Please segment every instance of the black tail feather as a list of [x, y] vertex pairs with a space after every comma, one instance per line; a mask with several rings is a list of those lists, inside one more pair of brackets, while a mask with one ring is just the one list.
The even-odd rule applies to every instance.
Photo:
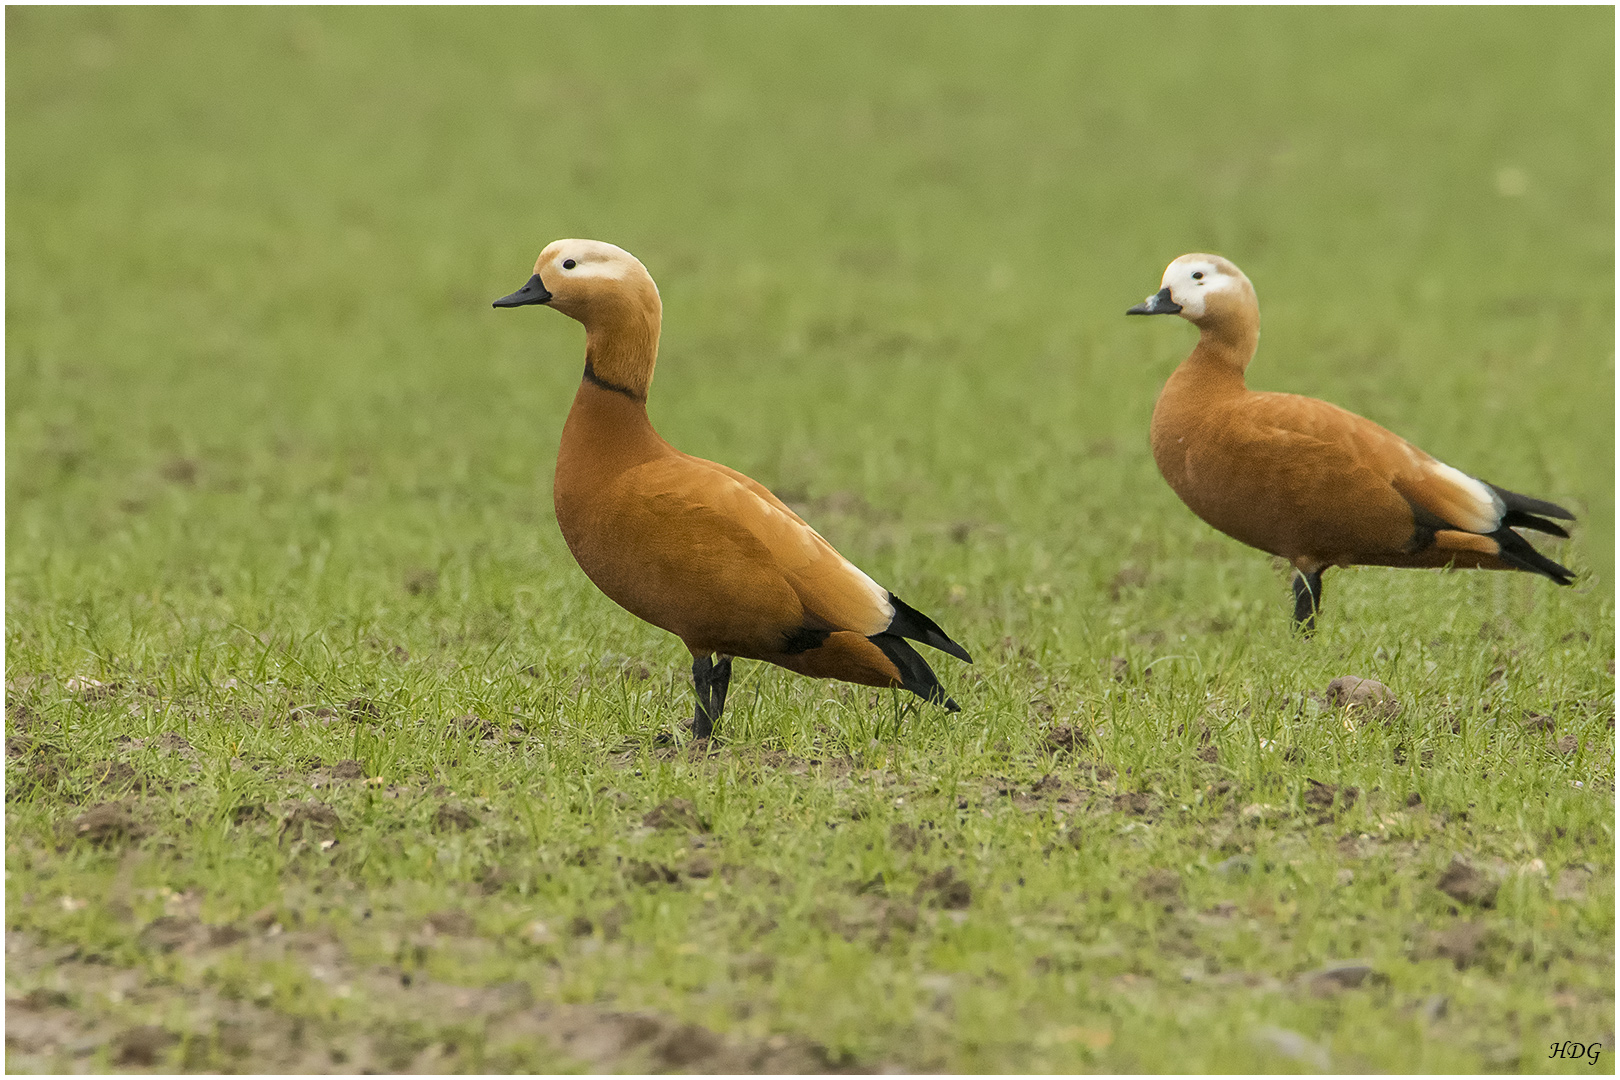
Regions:
[[[1508, 513], [1519, 512], [1571, 521], [1576, 519], [1571, 512], [1557, 504], [1516, 493], [1487, 482], [1488, 486], [1501, 498]], [[1513, 524], [1505, 519], [1505, 524]]]
[[1549, 559], [1536, 550], [1529, 542], [1509, 528], [1503, 527], [1489, 534], [1500, 546], [1499, 556], [1503, 562], [1522, 570], [1543, 575], [1561, 585], [1571, 585], [1575, 574], [1567, 568]]
[[1569, 534], [1564, 528], [1544, 518], [1518, 510], [1509, 510], [1502, 519], [1502, 524], [1510, 528], [1529, 528], [1561, 538], [1568, 538]]
[[885, 633], [918, 641], [951, 655], [972, 664], [971, 656], [958, 644], [951, 640], [933, 620], [906, 604], [890, 591], [889, 600], [895, 611], [894, 617]]
[[947, 696], [933, 671], [917, 651], [905, 640], [891, 631], [868, 637], [895, 665], [900, 670], [902, 687], [933, 703], [942, 704], [948, 711], [959, 712], [959, 706]]

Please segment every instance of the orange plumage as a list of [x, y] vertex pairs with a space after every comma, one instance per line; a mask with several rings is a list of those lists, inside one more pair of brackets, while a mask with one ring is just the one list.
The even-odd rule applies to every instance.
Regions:
[[679, 636], [692, 654], [697, 698], [694, 732], [707, 738], [723, 707], [732, 656], [767, 661], [802, 674], [876, 686], [901, 687], [956, 710], [925, 661], [904, 639], [918, 640], [970, 662], [968, 654], [932, 622], [863, 574], [764, 486], [730, 468], [676, 451], [654, 431], [644, 407], [656, 360], [662, 310], [656, 286], [640, 261], [616, 246], [588, 240], [560, 240], [545, 248], [525, 288], [494, 303], [498, 308], [544, 303], [583, 323], [587, 333], [585, 373], [563, 431], [553, 489], [559, 528], [580, 566], [604, 594], [638, 617]]
[[1546, 518], [1574, 519], [1563, 507], [1501, 489], [1451, 468], [1377, 424], [1326, 402], [1293, 394], [1250, 392], [1243, 375], [1258, 346], [1259, 306], [1251, 283], [1235, 265], [1218, 256], [1190, 253], [1169, 264], [1158, 292], [1127, 314], [1179, 314], [1200, 328], [1200, 342], [1167, 382], [1153, 412], [1150, 440], [1156, 463], [1173, 490], [1202, 520], [1240, 541], [1289, 560], [1295, 567], [1296, 621], [1312, 630], [1321, 599], [1321, 573], [1329, 566], [1459, 567], [1527, 570], [1569, 585], [1573, 573], [1539, 553], [1513, 529], [1523, 526], [1566, 538], [1566, 531]]

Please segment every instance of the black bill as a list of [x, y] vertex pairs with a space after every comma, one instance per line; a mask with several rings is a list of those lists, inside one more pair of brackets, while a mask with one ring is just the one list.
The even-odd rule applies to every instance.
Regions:
[[1160, 289], [1157, 293], [1127, 310], [1126, 315], [1142, 315], [1177, 314], [1183, 309], [1171, 299], [1171, 290], [1166, 287]]
[[539, 275], [535, 273], [521, 289], [493, 302], [492, 306], [497, 308], [521, 306], [546, 303], [552, 299], [552, 294], [545, 287]]

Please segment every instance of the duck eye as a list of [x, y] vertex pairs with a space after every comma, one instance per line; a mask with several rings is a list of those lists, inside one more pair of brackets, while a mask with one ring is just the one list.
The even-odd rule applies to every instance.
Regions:
[[562, 265], [565, 270], [573, 269], [576, 265], [576, 261], [572, 259], [566, 259]]
[[1204, 276], [1202, 272], [1195, 272], [1191, 275], [1194, 280], [1201, 280]]

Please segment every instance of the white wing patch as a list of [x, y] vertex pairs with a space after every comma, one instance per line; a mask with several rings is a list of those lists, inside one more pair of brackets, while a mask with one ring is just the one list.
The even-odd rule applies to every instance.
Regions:
[[1484, 483], [1438, 460], [1432, 460], [1428, 466], [1436, 472], [1461, 495], [1465, 495], [1472, 504], [1475, 521], [1458, 521], [1457, 524], [1479, 533], [1489, 533], [1499, 528], [1505, 512], [1505, 506], [1499, 496]]

